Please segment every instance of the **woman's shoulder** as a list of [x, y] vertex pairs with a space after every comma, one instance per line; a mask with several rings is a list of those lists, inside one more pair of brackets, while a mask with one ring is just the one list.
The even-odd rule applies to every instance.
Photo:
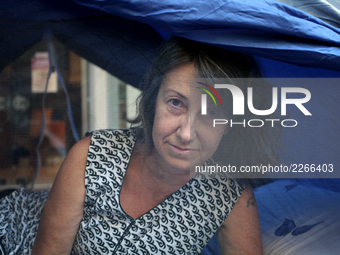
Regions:
[[114, 158], [118, 157], [126, 158], [130, 158], [131, 156], [137, 140], [136, 132], [135, 129], [103, 129], [89, 132], [85, 135], [85, 139], [91, 139], [86, 141], [89, 142], [88, 158], [93, 159], [99, 159], [95, 156], [99, 153], [101, 157], [108, 158]]
[[85, 133], [84, 138], [92, 137], [90, 138], [93, 140], [97, 139], [114, 140], [118, 140], [130, 139], [135, 140], [136, 138], [136, 134], [137, 132], [135, 128], [131, 128], [129, 129], [102, 129], [91, 131]]
[[87, 155], [87, 151], [88, 151], [91, 140], [91, 138], [92, 137], [88, 136], [86, 137], [85, 137], [73, 145], [67, 155], [66, 159], [69, 158], [78, 158]]

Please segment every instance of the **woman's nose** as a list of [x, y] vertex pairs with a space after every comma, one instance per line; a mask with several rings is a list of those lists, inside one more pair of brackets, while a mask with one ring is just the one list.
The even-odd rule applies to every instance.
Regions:
[[180, 117], [179, 126], [177, 130], [177, 135], [181, 141], [182, 143], [187, 144], [191, 142], [192, 142], [195, 137], [195, 128], [194, 123], [195, 123], [194, 119], [195, 117], [188, 114], [185, 115]]

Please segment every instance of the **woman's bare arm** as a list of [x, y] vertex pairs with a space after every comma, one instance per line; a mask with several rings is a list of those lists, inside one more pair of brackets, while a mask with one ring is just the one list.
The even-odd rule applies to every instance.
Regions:
[[88, 150], [91, 138], [87, 137], [74, 145], [66, 157], [58, 173], [43, 210], [40, 221], [37, 236], [34, 244], [32, 253], [33, 255], [44, 254], [56, 254], [60, 255], [65, 254], [69, 255], [81, 220], [83, 215], [85, 194], [85, 170]]
[[229, 215], [218, 232], [218, 237], [222, 254], [235, 255], [263, 255], [259, 218], [255, 198], [251, 188], [247, 187], [242, 194]]

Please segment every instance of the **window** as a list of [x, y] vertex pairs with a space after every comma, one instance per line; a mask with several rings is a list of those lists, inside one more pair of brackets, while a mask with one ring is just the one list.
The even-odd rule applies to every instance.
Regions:
[[[31, 187], [34, 181], [34, 189], [49, 189], [67, 152], [76, 141], [72, 131], [72, 126], [80, 138], [88, 131], [97, 129], [114, 128], [125, 128], [129, 126], [127, 119], [135, 116], [136, 108], [135, 102], [140, 92], [139, 90], [113, 76], [104, 70], [73, 53], [60, 43], [55, 41], [58, 66], [67, 90], [68, 99], [55, 72], [51, 75], [46, 95], [44, 93], [49, 65], [48, 54], [44, 41], [41, 41], [13, 62], [8, 65], [0, 74], [0, 190], [25, 186]], [[37, 156], [36, 150], [39, 145], [40, 161]], [[41, 106], [45, 96], [45, 107]], [[43, 125], [43, 116], [45, 116], [45, 125]], [[68, 101], [72, 111], [68, 109]], [[40, 167], [38, 172], [39, 161]]]

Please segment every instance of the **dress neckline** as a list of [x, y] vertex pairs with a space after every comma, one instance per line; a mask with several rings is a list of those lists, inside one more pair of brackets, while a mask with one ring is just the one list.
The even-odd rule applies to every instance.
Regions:
[[121, 204], [121, 192], [126, 174], [131, 161], [131, 158], [135, 149], [138, 139], [136, 134], [136, 130], [132, 128], [132, 131], [130, 135], [134, 139], [132, 139], [134, 143], [132, 147], [133, 147], [131, 152], [132, 153], [128, 152], [130, 157], [129, 162], [124, 168], [123, 166], [122, 179], [121, 184], [119, 188], [117, 196], [118, 200], [118, 204], [120, 209], [129, 219], [133, 221], [137, 221], [144, 218], [146, 215], [150, 215], [151, 214], [158, 209], [160, 209], [161, 205], [168, 202], [172, 198], [177, 194], [182, 192], [188, 188], [196, 178], [196, 177], [191, 178], [189, 181], [180, 188], [172, 193], [167, 197], [156, 205], [138, 217], [134, 218], [127, 213], [126, 213]]

